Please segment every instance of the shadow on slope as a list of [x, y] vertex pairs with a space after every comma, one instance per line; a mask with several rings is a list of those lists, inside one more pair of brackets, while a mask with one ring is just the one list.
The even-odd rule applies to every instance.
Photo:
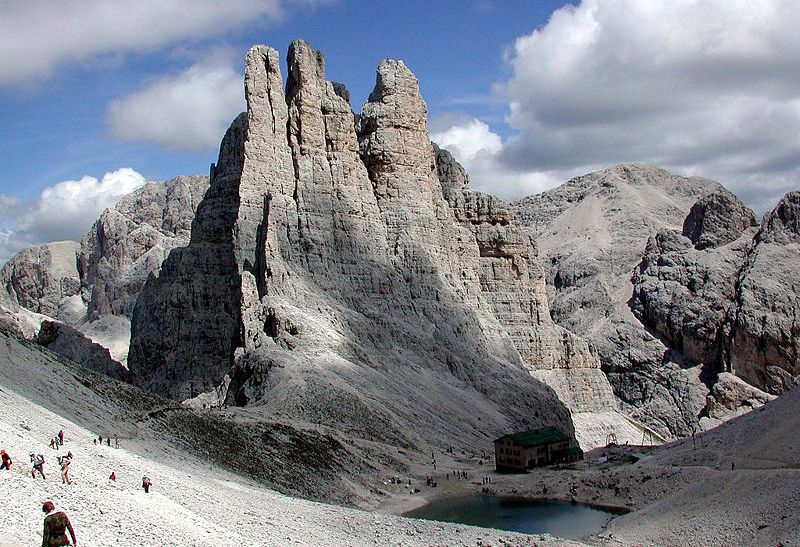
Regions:
[[[90, 371], [37, 345], [0, 331], [0, 386], [16, 393], [56, 414], [104, 437], [118, 435], [126, 448], [138, 453], [149, 453], [153, 448], [177, 464], [189, 457], [228, 470], [286, 494], [317, 500], [354, 506], [376, 492], [369, 490], [369, 480], [404, 470], [405, 464], [393, 456], [392, 447], [377, 445], [356, 447], [353, 441], [311, 428], [273, 421], [256, 412], [245, 409], [196, 410], [180, 406], [173, 401], [150, 394], [136, 387]], [[385, 468], [369, 463], [372, 458]]]

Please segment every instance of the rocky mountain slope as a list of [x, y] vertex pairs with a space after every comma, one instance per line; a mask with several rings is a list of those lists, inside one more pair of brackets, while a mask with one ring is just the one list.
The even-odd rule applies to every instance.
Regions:
[[[579, 545], [575, 542], [451, 524], [407, 519], [309, 501], [295, 496], [354, 504], [360, 496], [376, 496], [385, 477], [401, 472], [402, 456], [386, 445], [357, 445], [353, 439], [259, 419], [257, 427], [244, 409], [194, 411], [80, 367], [35, 344], [25, 342], [0, 330], [0, 435], [2, 446], [14, 460], [10, 471], [0, 471], [0, 547], [41, 544], [42, 523], [41, 502], [49, 498], [68, 513], [75, 528], [79, 545], [98, 546], [131, 544], [142, 545], [365, 545], [386, 544], [423, 545], [476, 544], [481, 541], [514, 545]], [[26, 456], [31, 452], [45, 454], [47, 480], [31, 478]], [[72, 451], [71, 485], [62, 484], [58, 476], [56, 455]], [[58, 452], [48, 447], [48, 441], [60, 428], [65, 431], [65, 446]], [[98, 435], [119, 437], [120, 448], [94, 443]], [[154, 481], [149, 494], [142, 492], [141, 477], [146, 474]], [[114, 470], [117, 481], [108, 480]]]
[[223, 140], [218, 163], [212, 168], [210, 189], [197, 210], [188, 247], [172, 250], [158, 277], [150, 278], [135, 306], [129, 364], [137, 384], [180, 400], [191, 398], [252, 405], [267, 414], [301, 422], [308, 420], [372, 438], [392, 439], [400, 446], [426, 441], [474, 446], [504, 431], [549, 424], [572, 431], [569, 413], [550, 388], [530, 375], [529, 369], [578, 369], [598, 366], [586, 343], [551, 321], [534, 253], [499, 200], [470, 190], [438, 168], [426, 125], [427, 110], [415, 78], [401, 61], [383, 61], [378, 68], [376, 87], [356, 119], [340, 86], [325, 80], [323, 56], [301, 41], [290, 45], [285, 88], [276, 50], [255, 46], [247, 55], [245, 85], [248, 110], [234, 121]]
[[[0, 295], [0, 323], [33, 338], [45, 318], [63, 322], [39, 339], [64, 356], [195, 404], [263, 404], [295, 417], [328, 416], [331, 407], [315, 397], [308, 403], [294, 401], [291, 386], [304, 385], [310, 376], [354, 363], [380, 375], [371, 381], [393, 391], [382, 369], [392, 362], [407, 375], [429, 360], [439, 364], [435, 389], [451, 390], [449, 374], [498, 404], [493, 372], [483, 378], [483, 361], [525, 371], [551, 389], [569, 410], [579, 443], [587, 448], [604, 444], [613, 433], [619, 442], [638, 442], [652, 429], [665, 438], [686, 435], [757, 406], [795, 385], [798, 372], [797, 281], [797, 193], [789, 194], [761, 225], [738, 199], [712, 180], [680, 177], [647, 165], [621, 165], [571, 180], [560, 187], [510, 204], [470, 189], [468, 175], [447, 151], [430, 144], [425, 124], [426, 110], [412, 74], [400, 63], [382, 63], [376, 88], [360, 115], [351, 113], [345, 86], [325, 81], [322, 55], [299, 42], [291, 47], [285, 97], [277, 61], [264, 52], [249, 54], [246, 87], [249, 108], [230, 126], [210, 179], [196, 175], [144, 186], [107, 210], [80, 243], [60, 242], [21, 251], [0, 272], [6, 294]], [[336, 371], [332, 399], [361, 402], [361, 391], [372, 389], [365, 378]], [[133, 376], [107, 361], [100, 343], [117, 363], [127, 364], [132, 316], [139, 305]], [[166, 274], [151, 282], [145, 298], [136, 304], [150, 274], [159, 275], [163, 262]], [[381, 422], [396, 426], [407, 418], [389, 414]], [[553, 394], [534, 389], [536, 405]], [[315, 365], [285, 368], [300, 359]], [[523, 415], [521, 402], [510, 415]]]
[[[186, 244], [197, 205], [208, 187], [208, 176], [182, 176], [163, 183], [149, 183], [124, 197], [113, 207], [106, 210], [79, 243], [70, 241], [51, 243], [22, 250], [7, 263], [0, 272], [4, 293], [2, 306], [9, 317], [17, 317], [21, 308], [61, 322], [77, 330], [51, 329], [47, 337], [53, 349], [70, 358], [80, 360], [94, 353], [92, 342], [98, 343], [109, 350], [114, 360], [124, 364], [127, 358], [130, 333], [130, 319], [135, 301], [149, 274], [159, 270], [164, 258], [172, 248]], [[30, 319], [35, 324], [24, 333], [29, 337], [35, 336], [42, 317]], [[68, 332], [68, 336], [55, 345], [53, 336]], [[107, 370], [107, 366], [101, 358], [96, 364], [95, 370]], [[82, 340], [77, 331], [84, 334], [89, 340]]]
[[[700, 418], [712, 417], [704, 426], [772, 399], [763, 389], [777, 394], [793, 384], [797, 371], [796, 291], [800, 277], [789, 264], [797, 263], [794, 194], [789, 194], [759, 227], [754, 214], [719, 184], [703, 179], [678, 177], [660, 169], [641, 165], [622, 165], [571, 180], [556, 189], [515, 202], [511, 207], [537, 240], [545, 260], [553, 320], [590, 340], [599, 353], [603, 368], [628, 412], [668, 436], [687, 436], [697, 429]], [[750, 384], [748, 388], [719, 373], [730, 370]]]

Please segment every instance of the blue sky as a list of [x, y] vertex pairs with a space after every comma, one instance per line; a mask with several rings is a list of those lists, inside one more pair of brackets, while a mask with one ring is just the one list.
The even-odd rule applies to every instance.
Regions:
[[683, 173], [719, 179], [761, 214], [784, 192], [798, 187], [800, 161], [800, 14], [792, 0], [676, 0], [672, 2], [643, 2], [636, 0], [576, 0], [573, 4], [508, 0], [372, 2], [347, 0], [253, 0], [108, 3], [100, 1], [20, 2], [0, 0], [0, 209], [0, 259], [22, 246], [54, 239], [78, 238], [102, 209], [146, 180], [163, 180], [182, 174], [206, 173], [228, 121], [243, 107], [241, 63], [250, 44], [267, 43], [284, 54], [291, 39], [302, 38], [325, 54], [328, 79], [343, 82], [351, 92], [353, 110], [358, 111], [374, 83], [375, 68], [381, 58], [402, 58], [417, 76], [429, 109], [432, 137], [452, 150], [470, 172], [474, 187], [509, 198], [537, 192], [594, 169], [629, 160], [652, 163]]

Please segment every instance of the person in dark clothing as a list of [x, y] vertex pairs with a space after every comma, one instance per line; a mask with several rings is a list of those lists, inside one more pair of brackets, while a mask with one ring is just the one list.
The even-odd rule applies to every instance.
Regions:
[[[67, 515], [63, 511], [56, 512], [55, 507], [52, 501], [45, 501], [42, 507], [42, 511], [46, 513], [43, 532], [42, 547], [52, 547], [77, 546], [77, 542], [75, 532]], [[71, 542], [67, 535], [67, 531], [71, 538]]]
[[2, 465], [0, 465], [0, 470], [10, 470], [11, 464], [13, 463], [12, 460], [5, 450], [0, 450], [0, 457], [2, 457]]
[[149, 493], [149, 489], [152, 483], [148, 476], [143, 476], [142, 483], [143, 488], [145, 492], [145, 493]]
[[63, 440], [64, 438], [64, 433], [63, 429], [58, 432], [58, 434], [59, 444], [63, 446], [64, 442]]

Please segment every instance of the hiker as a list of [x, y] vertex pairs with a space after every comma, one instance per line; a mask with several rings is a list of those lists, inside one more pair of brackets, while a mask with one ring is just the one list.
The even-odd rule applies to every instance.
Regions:
[[118, 449], [119, 447], [119, 439], [116, 433], [114, 437], [115, 444], [115, 448]]
[[[42, 544], [42, 547], [60, 547], [73, 545], [77, 545], [77, 542], [74, 530], [68, 517], [63, 511], [56, 512], [55, 507], [53, 502], [48, 500], [43, 503], [42, 510], [45, 514]], [[71, 537], [71, 543], [67, 535], [67, 531]]]
[[109, 480], [114, 481], [116, 481], [116, 475], [114, 471], [112, 471], [111, 476], [110, 474]]
[[58, 434], [59, 443], [62, 447], [64, 443], [64, 432], [62, 428], [58, 433]]
[[2, 465], [0, 465], [0, 470], [6, 469], [4, 470], [10, 470], [11, 464], [13, 463], [12, 460], [5, 450], [0, 450], [0, 457], [2, 457]]
[[93, 439], [93, 444], [96, 445], [97, 445], [97, 440], [95, 439]]
[[72, 455], [70, 451], [67, 455], [59, 457], [58, 460], [61, 469], [61, 473], [62, 483], [71, 484], [71, 481], [69, 477], [69, 467], [72, 460]]
[[30, 460], [33, 466], [31, 472], [33, 478], [36, 479], [36, 472], [38, 471], [42, 478], [46, 479], [43, 466], [44, 466], [44, 456], [41, 454], [35, 455], [34, 453], [30, 453]]
[[49, 446], [51, 449], [55, 449], [55, 442], [56, 442], [54, 438], [51, 438], [50, 441]]
[[107, 438], [107, 446], [111, 447], [111, 440], [110, 436], [108, 437]]
[[103, 441], [102, 435], [99, 435], [98, 438], [99, 444], [103, 445], [102, 444], [102, 440]]
[[142, 483], [143, 488], [145, 493], [149, 493], [149, 489], [152, 483], [148, 476], [143, 476]]

